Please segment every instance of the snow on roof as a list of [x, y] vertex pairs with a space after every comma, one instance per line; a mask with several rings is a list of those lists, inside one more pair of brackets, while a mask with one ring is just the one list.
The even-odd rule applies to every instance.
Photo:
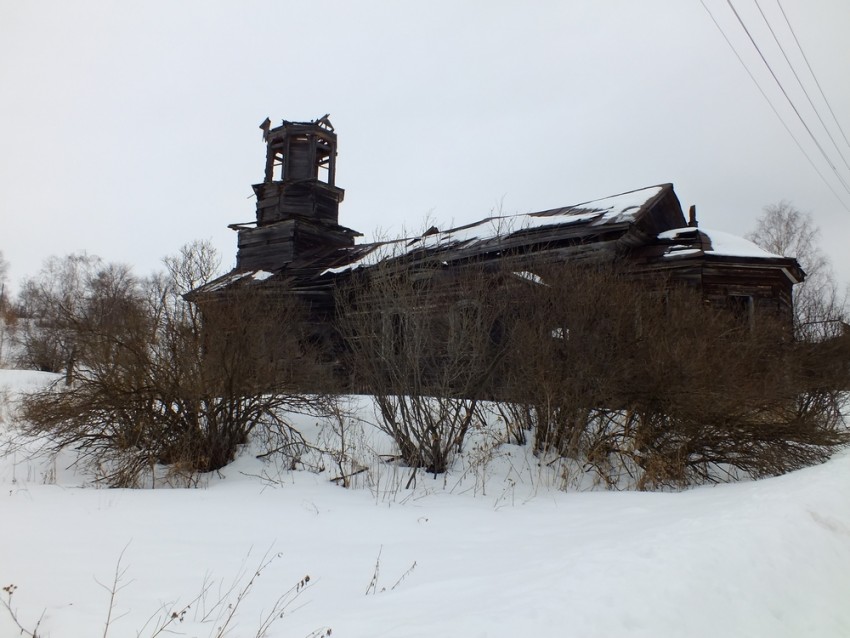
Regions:
[[206, 293], [223, 289], [246, 277], [253, 275], [255, 271], [250, 271], [246, 272], [233, 272], [223, 276], [204, 285], [199, 287], [196, 291], [202, 291]]
[[[710, 241], [711, 249], [703, 251], [705, 254], [712, 255], [771, 259], [782, 258], [782, 256], [766, 251], [747, 239], [726, 232], [702, 228], [685, 227], [659, 233], [658, 238], [664, 240], [683, 240], [689, 236], [695, 239], [697, 232], [703, 235]], [[665, 256], [670, 257], [675, 257], [695, 254], [702, 251], [694, 246], [679, 244], [670, 247]]]
[[782, 256], [766, 251], [747, 239], [726, 232], [704, 229], [700, 230], [709, 237], [712, 246], [712, 250], [708, 252], [718, 255], [739, 256], [763, 258], [782, 258]]
[[513, 216], [513, 218], [522, 218], [521, 228], [543, 227], [549, 225], [557, 225], [582, 221], [591, 221], [591, 225], [596, 226], [611, 223], [629, 222], [633, 221], [638, 211], [649, 201], [661, 192], [663, 186], [654, 186], [575, 205], [552, 210]]
[[208, 293], [222, 290], [240, 281], [244, 282], [249, 279], [247, 283], [264, 281], [275, 274], [272, 272], [261, 270], [251, 270], [247, 271], [240, 271], [228, 273], [201, 286], [192, 292], [199, 292]]
[[258, 281], [262, 281], [274, 275], [275, 273], [263, 270], [258, 270], [260, 271], [253, 272], [252, 276], [254, 280]]
[[692, 256], [702, 254], [702, 250], [698, 248], [695, 248], [684, 245], [673, 245], [666, 250], [663, 257], [668, 258], [687, 256]]
[[520, 278], [531, 282], [537, 284], [546, 286], [547, 285], [540, 276], [532, 272], [528, 271], [520, 271], [518, 272], [513, 272], [512, 274]]
[[337, 274], [348, 271], [354, 270], [363, 266], [365, 261], [366, 260], [362, 259], [354, 263], [332, 268], [328, 268], [322, 271], [321, 275], [332, 274]]
[[419, 250], [432, 250], [464, 247], [525, 231], [548, 227], [584, 223], [593, 227], [611, 224], [632, 222], [639, 211], [663, 190], [663, 186], [653, 186], [575, 205], [543, 211], [521, 214], [492, 216], [476, 222], [445, 231], [433, 229], [420, 236], [378, 243], [355, 260], [345, 265], [324, 270], [322, 274], [335, 274], [374, 264], [386, 257], [398, 257]]

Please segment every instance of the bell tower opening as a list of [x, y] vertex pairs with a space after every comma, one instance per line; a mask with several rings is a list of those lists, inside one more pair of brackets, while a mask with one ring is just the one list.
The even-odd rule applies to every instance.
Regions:
[[336, 135], [327, 114], [314, 122], [300, 123], [284, 121], [280, 127], [272, 129], [268, 117], [261, 125], [267, 145], [267, 158], [264, 183], [306, 180], [316, 180], [334, 187], [335, 175], [336, 145]]
[[344, 196], [344, 191], [335, 185], [337, 138], [329, 118], [325, 116], [311, 122], [291, 122], [284, 120], [280, 126], [272, 128], [268, 118], [260, 125], [267, 148], [264, 181], [253, 186], [257, 199], [257, 222], [260, 226], [298, 217], [327, 220], [336, 223], [338, 219], [338, 206]]

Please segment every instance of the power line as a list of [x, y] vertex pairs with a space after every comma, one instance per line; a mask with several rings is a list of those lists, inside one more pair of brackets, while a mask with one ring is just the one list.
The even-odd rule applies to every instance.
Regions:
[[850, 165], [839, 147], [808, 92], [794, 66], [777, 36], [772, 26], [768, 20], [758, 0], [754, 0], [755, 4], [759, 11], [772, 36], [796, 80], [811, 106], [838, 154], [841, 158], [845, 166], [850, 170]]
[[838, 129], [841, 133], [844, 140], [848, 147], [850, 147], [850, 141], [840, 123], [833, 110], [809, 61], [781, 4], [780, 0], [776, 0], [781, 12], [798, 48], [821, 95]]
[[850, 188], [838, 171], [834, 164], [822, 146], [813, 133], [779, 79], [746, 25], [733, 5], [731, 0], [726, 0], [744, 31], [770, 73], [777, 85], [806, 131], [837, 178], [841, 183], [847, 193], [850, 194]]
[[759, 83], [711, 11], [706, 4], [704, 0], [699, 0], [706, 11], [728, 45], [778, 119], [804, 156], [817, 174], [832, 193], [845, 209], [850, 213], [850, 208], [820, 170], [792, 131], [775, 106], [767, 94]]

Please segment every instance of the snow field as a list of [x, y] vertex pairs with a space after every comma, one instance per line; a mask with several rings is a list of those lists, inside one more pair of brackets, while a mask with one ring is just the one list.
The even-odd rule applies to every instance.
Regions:
[[[237, 593], [266, 555], [281, 555], [266, 567], [238, 608], [231, 636], [253, 636], [278, 597], [309, 574], [310, 582], [266, 635], [303, 637], [330, 626], [335, 637], [515, 637], [528, 636], [777, 637], [850, 636], [850, 454], [842, 453], [826, 464], [772, 479], [667, 493], [559, 491], [557, 477], [547, 477], [524, 447], [506, 446], [476, 460], [468, 455], [445, 477], [418, 476], [415, 489], [405, 490], [409, 469], [374, 466], [349, 491], [328, 481], [336, 472], [287, 471], [254, 458], [249, 449], [218, 475], [207, 477], [199, 489], [118, 490], [92, 488], [62, 460], [53, 465], [16, 456], [0, 459], [0, 586], [18, 585], [11, 603], [23, 625], [31, 629], [43, 612], [40, 632], [53, 638], [85, 638], [102, 635], [109, 606], [109, 588], [120, 556], [124, 572], [115, 601], [110, 637], [135, 636], [153, 614], [155, 619], [198, 596], [205, 581], [211, 588], [174, 628], [178, 635], [213, 637], [219, 624], [200, 619], [242, 573]], [[0, 382], [11, 393], [46, 381], [36, 373], [1, 371]], [[19, 635], [8, 614], [0, 608], [0, 637]], [[307, 432], [316, 420], [301, 419]], [[140, 636], [153, 634], [151, 624]]]

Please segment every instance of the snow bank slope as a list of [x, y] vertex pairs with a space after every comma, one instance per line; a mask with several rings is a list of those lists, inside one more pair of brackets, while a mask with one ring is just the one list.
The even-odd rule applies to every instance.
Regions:
[[[269, 547], [282, 556], [266, 569], [238, 610], [235, 637], [254, 636], [262, 613], [271, 609], [276, 597], [309, 573], [311, 584], [267, 636], [305, 636], [322, 627], [332, 627], [334, 637], [480, 637], [571, 636], [840, 637], [850, 633], [850, 457], [846, 453], [821, 466], [766, 481], [697, 489], [680, 494], [539, 492], [532, 498], [526, 485], [516, 484], [512, 506], [505, 497], [449, 494], [430, 478], [427, 492], [397, 493], [391, 500], [363, 490], [348, 491], [328, 483], [328, 476], [298, 472], [286, 475], [283, 485], [272, 486], [255, 476], [264, 470], [252, 457], [242, 458], [205, 489], [140, 491], [84, 489], [6, 481], [0, 485], [0, 583], [19, 586], [11, 602], [23, 624], [32, 626], [43, 611], [42, 631], [53, 638], [85, 638], [102, 633], [110, 595], [94, 581], [109, 584], [123, 548], [124, 587], [118, 594], [110, 636], [134, 636], [151, 615], [197, 596], [205, 577], [215, 585], [175, 629], [190, 637], [215, 635], [215, 622], [201, 622], [201, 606], [211, 607], [221, 584], [226, 591], [243, 565], [252, 570]], [[6, 614], [0, 612], [0, 636], [18, 635]], [[491, 493], [502, 492], [502, 478], [493, 475]], [[378, 563], [375, 593], [366, 594]]]

